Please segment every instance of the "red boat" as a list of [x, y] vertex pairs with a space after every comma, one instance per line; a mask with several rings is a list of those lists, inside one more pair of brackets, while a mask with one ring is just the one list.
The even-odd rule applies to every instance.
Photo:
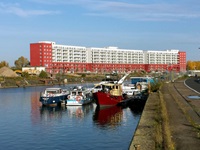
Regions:
[[93, 94], [94, 99], [98, 98], [97, 97], [96, 92], [97, 94], [97, 92], [102, 90], [102, 85], [109, 84], [109, 83], [112, 84], [122, 84], [127, 76], [130, 74], [128, 73], [126, 73], [120, 80], [112, 78], [109, 77], [111, 76], [108, 76], [100, 82], [101, 83], [95, 84], [95, 85], [91, 90]]
[[98, 106], [103, 107], [112, 106], [116, 105], [124, 100], [122, 88], [122, 85], [121, 84], [109, 83], [104, 83], [106, 84], [102, 84], [102, 90], [97, 92], [96, 93], [96, 101], [95, 101]]

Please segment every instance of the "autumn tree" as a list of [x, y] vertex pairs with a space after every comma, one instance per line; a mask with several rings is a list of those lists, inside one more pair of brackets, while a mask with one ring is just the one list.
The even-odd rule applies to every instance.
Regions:
[[200, 70], [200, 61], [187, 61], [187, 70]]
[[5, 67], [3, 66], [9, 67], [9, 64], [5, 61], [1, 61], [0, 64], [0, 68]]
[[25, 67], [29, 65], [29, 63], [28, 59], [22, 56], [19, 58], [17, 58], [19, 59], [15, 61], [15, 65], [17, 69], [22, 69], [22, 67]]

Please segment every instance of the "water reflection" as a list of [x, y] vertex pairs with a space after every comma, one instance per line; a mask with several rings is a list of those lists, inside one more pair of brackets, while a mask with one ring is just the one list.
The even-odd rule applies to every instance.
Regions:
[[93, 120], [96, 124], [97, 125], [104, 127], [105, 126], [119, 126], [122, 121], [123, 117], [123, 113], [122, 108], [117, 106], [113, 106], [113, 107], [106, 108], [102, 108], [96, 107], [95, 113], [93, 117]]
[[63, 115], [67, 116], [69, 118], [82, 119], [87, 116], [90, 112], [94, 110], [94, 105], [92, 104], [88, 105], [80, 106], [63, 106], [65, 105], [60, 106], [56, 106], [52, 107], [48, 106], [41, 106], [40, 109], [40, 115], [42, 120], [46, 121], [54, 119], [55, 121], [55, 119], [59, 119], [59, 118], [61, 119]]
[[132, 116], [136, 116], [141, 115], [145, 105], [145, 103], [139, 103], [141, 104], [134, 105], [130, 105], [129, 108], [130, 109], [132, 114], [134, 115]]
[[65, 107], [55, 106], [56, 107], [41, 106], [40, 112], [41, 116], [41, 119], [45, 121], [53, 120], [57, 119], [62, 118], [62, 114], [64, 113], [61, 113], [66, 111], [66, 108]]
[[31, 120], [33, 124], [37, 124], [40, 123], [40, 114], [39, 109], [40, 111], [42, 106], [41, 104], [39, 100], [38, 101], [40, 94], [39, 96], [39, 92], [35, 92], [35, 91], [31, 93], [30, 96], [31, 111]]
[[94, 109], [94, 105], [92, 104], [88, 104], [90, 105], [76, 106], [69, 106], [65, 107], [67, 108], [67, 113], [68, 117], [73, 118], [81, 119], [87, 116], [90, 112], [90, 111]]

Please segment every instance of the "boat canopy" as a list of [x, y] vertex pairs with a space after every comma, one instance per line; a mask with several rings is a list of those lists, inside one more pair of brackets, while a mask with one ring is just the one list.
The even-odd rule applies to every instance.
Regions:
[[131, 84], [138, 84], [136, 83], [140, 82], [153, 83], [154, 83], [154, 82], [153, 78], [147, 77], [131, 77]]

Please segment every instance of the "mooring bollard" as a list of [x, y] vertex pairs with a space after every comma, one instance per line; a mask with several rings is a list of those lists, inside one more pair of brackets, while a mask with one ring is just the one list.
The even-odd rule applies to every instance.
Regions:
[[134, 145], [135, 149], [136, 150], [140, 150], [140, 144], [136, 144]]

